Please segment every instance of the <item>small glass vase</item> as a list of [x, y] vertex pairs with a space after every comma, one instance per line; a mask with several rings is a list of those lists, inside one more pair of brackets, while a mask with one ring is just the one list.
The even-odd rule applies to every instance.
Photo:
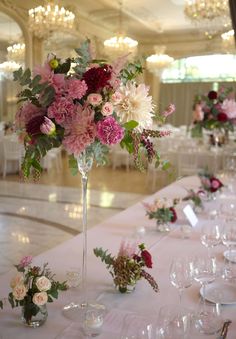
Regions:
[[157, 231], [162, 232], [169, 232], [170, 230], [170, 224], [167, 222], [159, 221], [158, 220], [156, 224], [157, 226]]
[[123, 294], [126, 293], [130, 293], [134, 291], [136, 286], [136, 282], [135, 284], [123, 286], [115, 285], [115, 287], [119, 292]]
[[42, 305], [43, 306], [38, 306], [32, 303], [30, 303], [23, 306], [22, 307], [21, 319], [23, 323], [27, 326], [35, 328], [40, 326], [44, 324], [46, 320], [48, 315], [47, 308], [46, 304]]

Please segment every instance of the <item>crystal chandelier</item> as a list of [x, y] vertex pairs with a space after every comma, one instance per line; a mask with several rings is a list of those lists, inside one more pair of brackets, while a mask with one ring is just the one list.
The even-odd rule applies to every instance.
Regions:
[[25, 44], [23, 43], [17, 43], [7, 47], [7, 59], [10, 61], [17, 61], [21, 62], [24, 61], [25, 55]]
[[104, 41], [105, 52], [107, 56], [108, 56], [113, 59], [123, 55], [129, 54], [129, 58], [134, 56], [137, 52], [138, 41], [132, 39], [132, 38], [125, 36], [125, 35], [122, 31], [122, 1], [120, 1], [119, 4], [120, 5], [119, 12], [119, 30], [117, 36], [112, 37]]
[[210, 38], [212, 38], [212, 36], [226, 27], [229, 27], [230, 23], [230, 18], [228, 0], [185, 0], [185, 6], [184, 11], [186, 16], [195, 24], [200, 28], [202, 28], [205, 30], [205, 34]]
[[164, 54], [165, 52], [166, 47], [164, 46], [154, 46], [155, 52], [156, 53], [150, 56], [146, 59], [147, 69], [152, 73], [157, 76], [161, 76], [162, 72], [172, 64], [174, 60], [173, 58], [166, 54]]
[[22, 66], [14, 61], [6, 61], [0, 64], [0, 72], [3, 73], [3, 76], [8, 79], [12, 79], [13, 77], [13, 72], [17, 70]]
[[228, 31], [222, 34], [221, 33], [222, 42], [223, 40], [223, 45], [227, 53], [228, 52], [235, 46], [234, 34], [234, 30], [232, 29]]
[[39, 38], [47, 38], [52, 32], [57, 31], [67, 31], [73, 29], [74, 22], [75, 16], [73, 12], [67, 10], [63, 7], [59, 7], [54, 1], [50, 1], [47, 5], [37, 7], [29, 10], [29, 28], [33, 33], [33, 34]]

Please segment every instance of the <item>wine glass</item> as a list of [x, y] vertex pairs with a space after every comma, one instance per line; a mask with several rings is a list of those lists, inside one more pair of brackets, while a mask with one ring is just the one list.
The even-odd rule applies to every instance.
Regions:
[[208, 254], [209, 259], [211, 255], [211, 249], [218, 245], [221, 241], [221, 237], [220, 226], [217, 224], [213, 224], [209, 223], [202, 226], [200, 240], [201, 238], [201, 242], [206, 248], [207, 246]]
[[182, 296], [184, 289], [185, 289], [191, 286], [193, 282], [193, 278], [192, 261], [190, 258], [186, 257], [181, 257], [173, 259], [173, 260], [170, 267], [170, 281], [172, 285], [178, 289], [180, 305], [181, 305], [182, 301]]
[[224, 219], [227, 223], [228, 221], [230, 222], [236, 219], [235, 209], [236, 207], [234, 202], [230, 201], [229, 202], [225, 202], [220, 205], [220, 210], [221, 214], [224, 218]]
[[123, 319], [123, 324], [121, 332], [120, 339], [150, 339], [154, 337], [154, 327], [151, 319], [137, 314], [132, 313], [125, 316], [124, 321]]
[[236, 261], [236, 251], [233, 249], [236, 245], [236, 223], [231, 222], [224, 225], [221, 236], [222, 240], [222, 243], [227, 247], [227, 251], [224, 254], [226, 260], [227, 258], [227, 261], [225, 261], [224, 274], [224, 278], [226, 279], [235, 278], [235, 268], [233, 263], [235, 263]]

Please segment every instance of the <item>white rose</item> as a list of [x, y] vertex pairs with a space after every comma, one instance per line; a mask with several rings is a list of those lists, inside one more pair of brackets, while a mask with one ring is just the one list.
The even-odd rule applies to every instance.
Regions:
[[46, 292], [38, 292], [40, 293], [36, 293], [33, 295], [33, 299], [32, 299], [34, 304], [38, 306], [41, 306], [47, 303], [48, 300], [48, 296]]
[[27, 293], [27, 287], [26, 289], [25, 285], [21, 284], [18, 285], [17, 284], [13, 290], [13, 295], [16, 300], [23, 300]]
[[14, 289], [16, 286], [21, 284], [22, 285], [24, 281], [24, 278], [22, 273], [18, 273], [17, 275], [13, 277], [10, 283], [11, 288]]
[[51, 287], [51, 283], [49, 279], [44, 276], [42, 276], [36, 279], [36, 285], [40, 292], [41, 291], [48, 291]]

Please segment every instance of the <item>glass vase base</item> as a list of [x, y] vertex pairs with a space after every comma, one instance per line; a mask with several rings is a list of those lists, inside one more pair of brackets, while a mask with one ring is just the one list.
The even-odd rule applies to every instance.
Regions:
[[79, 321], [83, 322], [84, 317], [86, 312], [90, 309], [105, 310], [106, 309], [104, 305], [96, 303], [96, 301], [94, 302], [87, 302], [76, 303], [72, 302], [69, 304], [64, 306], [62, 312], [63, 315], [68, 319], [74, 321]]

